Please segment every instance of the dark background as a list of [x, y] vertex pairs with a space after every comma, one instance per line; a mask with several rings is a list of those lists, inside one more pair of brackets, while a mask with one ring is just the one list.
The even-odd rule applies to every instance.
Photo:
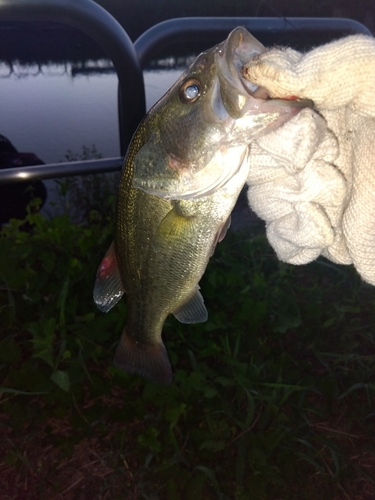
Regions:
[[217, 16], [278, 17], [286, 16], [299, 17], [343, 17], [360, 21], [374, 33], [375, 25], [375, 5], [374, 0], [155, 0], [97, 0], [98, 3], [111, 13], [122, 25], [130, 36], [134, 40], [143, 32], [154, 24], [174, 17]]
[[[134, 42], [145, 30], [160, 22], [177, 17], [195, 17], [199, 16], [232, 17], [340, 17], [359, 21], [375, 34], [375, 0], [212, 0], [97, 0], [95, 1], [114, 16], [124, 28]], [[101, 49], [86, 36], [77, 30], [54, 23], [0, 23], [0, 61], [5, 61], [11, 68], [15, 61], [24, 64], [33, 64], [64, 63], [68, 61], [75, 63], [89, 59], [97, 60], [106, 56]], [[179, 48], [179, 53], [198, 53], [207, 47], [191, 47]], [[301, 50], [308, 48], [294, 44], [289, 31], [288, 45]], [[322, 39], [318, 43], [324, 43], [329, 40]], [[309, 40], [309, 45], [314, 44], [314, 40]], [[267, 40], [261, 40], [267, 46]]]

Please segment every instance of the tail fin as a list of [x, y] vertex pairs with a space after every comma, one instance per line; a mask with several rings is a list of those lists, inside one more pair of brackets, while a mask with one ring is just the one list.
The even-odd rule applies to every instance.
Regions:
[[172, 370], [165, 346], [160, 339], [160, 343], [148, 344], [142, 343], [135, 341], [124, 333], [123, 333], [115, 354], [114, 361], [115, 366], [129, 373], [136, 373], [154, 382], [167, 385], [171, 383], [172, 379]]

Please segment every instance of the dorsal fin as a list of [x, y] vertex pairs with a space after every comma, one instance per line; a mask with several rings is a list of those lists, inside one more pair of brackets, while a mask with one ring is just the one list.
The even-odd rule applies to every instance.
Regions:
[[121, 298], [125, 291], [122, 282], [118, 265], [114, 244], [113, 241], [99, 266], [97, 271], [93, 294], [94, 301], [99, 310], [103, 312], [108, 312]]

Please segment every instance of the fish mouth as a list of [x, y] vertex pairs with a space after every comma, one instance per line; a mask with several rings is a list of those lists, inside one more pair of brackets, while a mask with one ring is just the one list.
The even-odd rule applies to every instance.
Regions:
[[259, 110], [260, 113], [266, 112], [269, 104], [271, 110], [277, 106], [281, 115], [286, 114], [292, 116], [297, 113], [304, 107], [311, 107], [311, 101], [300, 99], [293, 100], [279, 99], [271, 99], [269, 93], [266, 88], [257, 85], [244, 77], [244, 65], [262, 53], [267, 49], [243, 27], [237, 27], [229, 34], [227, 39], [217, 47], [215, 54], [215, 60], [220, 87], [221, 99], [226, 110], [231, 117], [237, 119], [241, 118], [248, 113], [254, 114]]
[[231, 117], [237, 119], [242, 117], [249, 109], [249, 98], [252, 106], [251, 98], [265, 100], [270, 98], [266, 90], [245, 79], [243, 75], [243, 66], [252, 59], [266, 50], [264, 46], [256, 39], [243, 27], [237, 27], [232, 31], [224, 42], [218, 46], [215, 55], [215, 61], [217, 69], [217, 73], [220, 84], [220, 92], [222, 101], [225, 108]]

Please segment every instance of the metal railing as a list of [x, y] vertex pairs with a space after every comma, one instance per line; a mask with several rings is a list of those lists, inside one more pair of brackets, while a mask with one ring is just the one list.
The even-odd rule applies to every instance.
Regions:
[[225, 18], [221, 17], [197, 17], [193, 18], [180, 18], [167, 20], [152, 27], [145, 32], [135, 41], [134, 46], [142, 67], [146, 65], [156, 53], [169, 46], [196, 41], [208, 43], [206, 49], [213, 43], [218, 43], [226, 38], [231, 30], [238, 26], [243, 26], [265, 45], [280, 44], [291, 46], [295, 48], [296, 42], [305, 47], [319, 44], [352, 34], [360, 33], [371, 35], [370, 31], [362, 24], [354, 20], [335, 18], [276, 18], [266, 17], [262, 18], [240, 17]]
[[[30, 180], [45, 179], [120, 170], [127, 146], [137, 126], [145, 112], [145, 94], [142, 69], [159, 50], [179, 43], [193, 41], [207, 42], [207, 47], [225, 39], [229, 32], [237, 26], [242, 25], [263, 42], [271, 44], [276, 42], [291, 45], [297, 41], [309, 45], [356, 33], [371, 34], [367, 28], [360, 23], [347, 19], [303, 18], [229, 18], [207, 17], [171, 19], [155, 25], [140, 36], [133, 45], [129, 37], [121, 26], [111, 15], [92, 0], [0, 0], [0, 23], [6, 21], [51, 21], [69, 25], [77, 28], [91, 37], [102, 47], [113, 62], [119, 79], [118, 105], [121, 157], [74, 162], [68, 162], [0, 170], [0, 184]], [[128, 100], [125, 96], [132, 96]]]

